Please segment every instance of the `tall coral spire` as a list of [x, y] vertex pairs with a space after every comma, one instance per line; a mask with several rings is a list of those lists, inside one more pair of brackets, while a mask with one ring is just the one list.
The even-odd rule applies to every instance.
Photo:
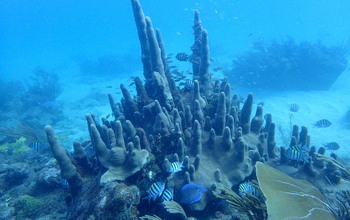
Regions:
[[153, 71], [152, 66], [150, 50], [148, 39], [148, 37], [146, 27], [146, 22], [144, 13], [138, 0], [131, 0], [132, 4], [133, 12], [136, 25], [141, 48], [141, 58], [143, 65], [144, 75], [146, 79], [150, 79], [152, 76]]
[[201, 45], [202, 39], [202, 26], [200, 18], [200, 14], [198, 10], [196, 10], [194, 16], [194, 23], [193, 27], [194, 33], [194, 42], [191, 48], [193, 53], [192, 56], [195, 61], [198, 61], [196, 62], [192, 62], [193, 74], [194, 79], [198, 79], [196, 78], [199, 77], [199, 66], [200, 66], [199, 62], [201, 55], [201, 51], [202, 43]]

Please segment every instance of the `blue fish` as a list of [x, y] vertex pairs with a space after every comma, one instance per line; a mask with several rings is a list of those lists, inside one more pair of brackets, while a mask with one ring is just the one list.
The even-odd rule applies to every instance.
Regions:
[[175, 162], [171, 163], [171, 164], [168, 171], [171, 173], [174, 173], [182, 171], [183, 166], [182, 163], [178, 162]]
[[255, 196], [257, 195], [256, 190], [254, 186], [253, 186], [248, 182], [244, 182], [239, 185], [238, 194], [241, 196], [246, 196], [247, 193], [251, 194]]
[[203, 184], [202, 184], [199, 186], [195, 184], [187, 184], [183, 186], [180, 193], [180, 203], [185, 204], [192, 204], [197, 202], [201, 199], [202, 193], [202, 192], [206, 192], [206, 191], [203, 186]]
[[158, 181], [158, 182], [153, 183], [147, 191], [148, 195], [142, 199], [147, 199], [149, 203], [151, 199], [153, 201], [154, 201], [160, 196], [161, 196], [165, 188], [165, 183], [163, 182]]
[[44, 143], [40, 142], [35, 141], [31, 142], [28, 146], [30, 148], [34, 150], [38, 151], [46, 147], [46, 143]]

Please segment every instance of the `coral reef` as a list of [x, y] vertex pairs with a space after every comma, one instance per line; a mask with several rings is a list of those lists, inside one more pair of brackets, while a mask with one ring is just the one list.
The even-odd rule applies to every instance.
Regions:
[[225, 73], [232, 84], [250, 88], [256, 90], [262, 89], [275, 90], [328, 90], [337, 78], [345, 69], [347, 65], [347, 56], [349, 52], [348, 46], [326, 46], [319, 42], [315, 43], [305, 42], [297, 43], [290, 38], [280, 42], [275, 40], [266, 45], [264, 41], [259, 41], [253, 44], [253, 50], [249, 51], [238, 56], [233, 62], [233, 69]]
[[[247, 180], [256, 179], [255, 165], [263, 162], [287, 171], [291, 175], [313, 181], [317, 179], [319, 186], [330, 181], [335, 185], [349, 178], [349, 169], [337, 160], [336, 154], [329, 158], [322, 154], [322, 149], [317, 152], [314, 146], [309, 152], [310, 158], [301, 164], [286, 157], [286, 149], [277, 147], [275, 141], [275, 125], [270, 114], [264, 125], [263, 106], [258, 106], [252, 119], [254, 93], [249, 93], [241, 109], [237, 94], [231, 98], [230, 84], [226, 81], [221, 82], [210, 79], [208, 72], [210, 61], [209, 57], [208, 34], [200, 22], [199, 13], [195, 11], [195, 41], [192, 47], [194, 58], [199, 63], [193, 62], [193, 88], [189, 91], [178, 90], [167, 66], [164, 46], [159, 29], [154, 31], [150, 17], [145, 16], [138, 0], [131, 0], [136, 25], [141, 48], [141, 58], [143, 65], [144, 85], [139, 78], [135, 78], [137, 95], [133, 98], [125, 85], [120, 85], [123, 96], [120, 102], [115, 102], [112, 95], [108, 95], [110, 106], [115, 119], [110, 121], [103, 118], [101, 124], [89, 113], [86, 118], [90, 139], [84, 143], [74, 142], [74, 151], [71, 155], [59, 144], [52, 127], [48, 125], [45, 129], [50, 148], [61, 169], [61, 176], [69, 182], [70, 195], [67, 199], [67, 219], [137, 219], [139, 213], [154, 219], [158, 216], [165, 219], [171, 219], [176, 215], [180, 219], [187, 219], [187, 214], [200, 216], [200, 211], [207, 210], [217, 201], [217, 197], [243, 204], [246, 212], [251, 215], [250, 211], [254, 209], [260, 218], [267, 218], [265, 211], [254, 198], [238, 198], [236, 194], [227, 190], [230, 196], [222, 196], [218, 193], [214, 196], [216, 189], [234, 189]], [[291, 146], [298, 144], [309, 147], [311, 141], [305, 126], [299, 131], [296, 125], [293, 129]], [[181, 192], [186, 184], [201, 186], [201, 193], [195, 196], [195, 200], [181, 204]], [[169, 196], [175, 201], [162, 201], [163, 190], [155, 188], [154, 182], [173, 189], [174, 195]], [[93, 154], [84, 150], [92, 147]], [[151, 192], [152, 202], [142, 198], [149, 198]], [[264, 174], [265, 178], [269, 178], [268, 174]], [[258, 180], [265, 179], [258, 176]]]

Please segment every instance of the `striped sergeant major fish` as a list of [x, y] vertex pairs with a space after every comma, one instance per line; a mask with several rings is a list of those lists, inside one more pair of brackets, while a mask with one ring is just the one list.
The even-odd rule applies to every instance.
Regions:
[[329, 150], [338, 150], [340, 147], [338, 143], [334, 142], [329, 142], [331, 143], [324, 144], [325, 148], [327, 148]]
[[28, 146], [30, 148], [36, 151], [38, 151], [46, 147], [46, 143], [35, 141], [31, 142]]
[[298, 104], [294, 103], [292, 104], [290, 104], [290, 111], [294, 112], [298, 112], [300, 108], [299, 108]]
[[194, 81], [190, 79], [186, 79], [184, 86], [184, 89], [187, 91], [192, 91], [194, 87]]
[[176, 59], [180, 61], [187, 62], [185, 61], [190, 61], [190, 57], [187, 53], [183, 52], [180, 52], [182, 53], [178, 53], [176, 56]]
[[183, 167], [182, 163], [180, 162], [175, 162], [171, 163], [171, 164], [168, 171], [170, 173], [174, 173], [182, 171]]
[[169, 201], [173, 200], [174, 194], [174, 188], [170, 187], [172, 188], [166, 188], [161, 196], [160, 200], [163, 202], [164, 201]]
[[317, 121], [313, 124], [315, 129], [315, 127], [318, 128], [325, 128], [330, 126], [333, 124], [327, 119], [322, 119]]
[[154, 201], [160, 196], [161, 196], [165, 188], [165, 183], [160, 181], [153, 183], [147, 191], [148, 195], [142, 199], [147, 199], [150, 204], [151, 199], [153, 201]]
[[305, 151], [299, 146], [297, 145], [289, 147], [286, 151], [286, 157], [291, 160], [299, 161], [304, 162], [308, 162], [308, 160], [310, 157], [305, 154]]
[[248, 182], [245, 182], [240, 184], [238, 190], [238, 194], [241, 196], [246, 196], [247, 193], [251, 194], [255, 196], [257, 194], [256, 191], [255, 187], [253, 186]]
[[180, 52], [182, 53], [179, 53], [175, 56], [178, 61], [184, 62], [188, 62], [196, 64], [199, 64], [200, 62], [200, 57], [197, 57], [193, 55], [188, 55], [188, 54], [184, 52]]

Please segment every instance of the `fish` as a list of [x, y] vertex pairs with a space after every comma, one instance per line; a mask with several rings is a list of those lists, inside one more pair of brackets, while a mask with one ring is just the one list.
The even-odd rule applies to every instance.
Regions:
[[135, 83], [136, 82], [131, 82], [128, 86], [130, 87], [134, 85]]
[[16, 139], [16, 143], [15, 141], [16, 145], [20, 145], [25, 143], [26, 139], [26, 138], [21, 136], [20, 138]]
[[179, 53], [176, 55], [176, 59], [179, 61], [181, 61], [186, 62], [190, 60], [190, 56], [186, 53], [182, 52], [183, 53]]
[[330, 142], [326, 144], [324, 144], [325, 148], [327, 148], [329, 150], [338, 150], [340, 147], [338, 143], [334, 142]]
[[168, 171], [170, 173], [174, 173], [182, 171], [183, 165], [182, 167], [182, 163], [178, 162], [175, 162], [171, 163], [171, 164]]
[[257, 194], [256, 191], [255, 187], [253, 186], [248, 182], [244, 182], [239, 185], [238, 194], [241, 196], [246, 196], [246, 193], [253, 194], [251, 195], [255, 195]]
[[264, 106], [264, 102], [260, 102], [256, 105]]
[[313, 124], [315, 129], [315, 127], [318, 128], [325, 128], [330, 126], [333, 124], [327, 119], [322, 119], [317, 121]]
[[221, 66], [213, 68], [214, 73], [215, 72], [219, 71], [223, 69], [223, 66]]
[[113, 88], [113, 86], [112, 86], [108, 85], [110, 86], [106, 86], [106, 88]]
[[193, 80], [187, 79], [186, 80], [184, 84], [184, 87], [185, 91], [192, 91], [194, 87], [194, 83]]
[[46, 147], [46, 143], [35, 141], [31, 142], [28, 146], [30, 148], [34, 150], [38, 151]]
[[290, 111], [294, 112], [298, 112], [299, 111], [299, 107], [298, 104], [295, 103], [291, 104], [290, 105], [290, 109], [289, 107]]
[[169, 201], [173, 200], [174, 194], [174, 188], [170, 187], [171, 188], [166, 188], [161, 196], [160, 200], [163, 202], [164, 201]]
[[306, 155], [302, 148], [298, 145], [296, 145], [289, 147], [286, 151], [286, 157], [291, 160], [294, 160], [304, 162], [308, 162], [308, 160], [310, 157]]
[[60, 178], [59, 182], [59, 186], [64, 189], [69, 189], [69, 184], [67, 180], [63, 178]]
[[165, 188], [165, 183], [160, 181], [156, 181], [158, 182], [153, 183], [147, 191], [148, 195], [142, 199], [147, 199], [149, 203], [151, 200], [154, 201], [160, 196], [161, 196]]
[[206, 191], [203, 186], [203, 184], [199, 185], [193, 184], [187, 184], [183, 186], [180, 193], [180, 203], [185, 204], [192, 204], [197, 202], [201, 199], [202, 193], [202, 192], [206, 192]]
[[46, 101], [44, 102], [39, 102], [38, 105], [43, 107], [49, 109], [56, 107], [58, 107], [59, 104], [55, 101]]

